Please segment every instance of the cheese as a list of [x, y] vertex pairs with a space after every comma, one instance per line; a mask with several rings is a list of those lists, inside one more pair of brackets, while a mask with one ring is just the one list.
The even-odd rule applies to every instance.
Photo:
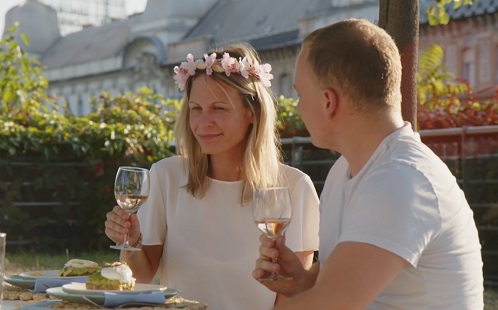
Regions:
[[110, 280], [117, 280], [123, 283], [128, 283], [133, 282], [132, 272], [130, 268], [126, 265], [117, 265], [119, 266], [106, 267], [102, 268], [101, 273], [102, 276]]

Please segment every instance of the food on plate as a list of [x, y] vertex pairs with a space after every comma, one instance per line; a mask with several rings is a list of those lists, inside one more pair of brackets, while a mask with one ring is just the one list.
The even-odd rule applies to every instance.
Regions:
[[80, 259], [70, 259], [65, 265], [61, 271], [59, 275], [63, 277], [74, 276], [88, 276], [96, 272], [100, 269], [100, 266], [96, 263], [92, 261]]
[[132, 276], [132, 271], [126, 263], [122, 262], [116, 262], [112, 263], [106, 263], [104, 267], [97, 272], [89, 276], [86, 285], [86, 289], [107, 290], [118, 290], [122, 291], [129, 290], [133, 290], [135, 285], [135, 280]]

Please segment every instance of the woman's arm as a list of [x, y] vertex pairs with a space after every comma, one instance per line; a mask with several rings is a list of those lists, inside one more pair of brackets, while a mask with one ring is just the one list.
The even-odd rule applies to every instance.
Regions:
[[121, 251], [120, 260], [126, 262], [133, 272], [133, 275], [139, 283], [150, 283], [155, 275], [158, 268], [162, 253], [163, 245], [145, 246], [141, 244], [141, 239], [140, 224], [136, 214], [130, 215], [118, 206], [116, 206], [106, 215], [105, 232], [108, 237], [117, 244], [121, 244], [124, 239], [123, 237], [125, 233], [129, 233], [129, 242], [143, 250], [134, 252], [132, 251]]
[[125, 261], [132, 270], [133, 271], [133, 275], [138, 283], [150, 283], [153, 279], [157, 271], [162, 253], [163, 247], [162, 245], [156, 245], [148, 246], [140, 244], [136, 246], [142, 250], [140, 251], [121, 251], [120, 257], [121, 261]]

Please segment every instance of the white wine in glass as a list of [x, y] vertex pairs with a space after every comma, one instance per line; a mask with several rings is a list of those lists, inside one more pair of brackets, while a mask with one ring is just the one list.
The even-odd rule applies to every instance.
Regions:
[[[137, 212], [140, 207], [148, 198], [150, 189], [149, 170], [144, 168], [123, 166], [118, 169], [115, 180], [114, 189], [115, 198], [119, 206], [124, 210], [130, 214]], [[114, 249], [133, 251], [140, 251], [140, 249], [130, 246], [128, 239], [128, 234], [125, 234], [123, 244], [110, 246]]]
[[[288, 187], [270, 187], [268, 188], [257, 188], [254, 190], [253, 201], [253, 218], [257, 226], [265, 235], [274, 240], [285, 233], [290, 223], [292, 215], [292, 208], [290, 196], [290, 191]], [[276, 273], [272, 273], [267, 277], [258, 279], [261, 281], [272, 281], [290, 279]]]

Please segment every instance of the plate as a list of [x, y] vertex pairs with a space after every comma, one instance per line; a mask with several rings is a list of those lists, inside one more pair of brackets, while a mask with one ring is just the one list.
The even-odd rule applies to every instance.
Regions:
[[12, 285], [28, 289], [33, 289], [35, 284], [35, 279], [28, 278], [22, 277], [18, 275], [7, 275], [5, 276], [4, 277], [4, 281]]
[[35, 279], [40, 277], [53, 278], [57, 278], [68, 279], [75, 278], [88, 277], [86, 276], [70, 276], [62, 277], [60, 274], [60, 270], [42, 270], [38, 271], [32, 271], [20, 273], [19, 276], [25, 278], [31, 279]]
[[83, 279], [88, 278], [88, 276], [66, 277], [60, 277], [59, 270], [44, 270], [40, 271], [36, 271], [24, 272], [17, 275], [8, 275], [4, 276], [4, 281], [12, 285], [27, 289], [35, 289], [36, 279], [54, 279], [54, 281], [59, 281], [62, 283], [66, 283], [72, 281], [77, 281], [83, 278]]
[[136, 283], [134, 289], [134, 290], [123, 291], [117, 290], [107, 290], [87, 289], [85, 283], [70, 283], [62, 285], [62, 290], [67, 293], [75, 295], [82, 295], [86, 296], [93, 295], [91, 296], [98, 295], [103, 295], [104, 292], [109, 292], [123, 294], [143, 294], [155, 292], [160, 291], [165, 291], [168, 289], [167, 287], [155, 284], [150, 284]]
[[[105, 300], [103, 293], [97, 294], [87, 294], [89, 295], [81, 294], [76, 294], [65, 292], [62, 287], [51, 288], [47, 289], [47, 294], [57, 298], [71, 302], [85, 304], [90, 304], [95, 303], [101, 306], [104, 304]], [[178, 295], [178, 291], [174, 289], [168, 288], [162, 291], [164, 295], [165, 299]]]

